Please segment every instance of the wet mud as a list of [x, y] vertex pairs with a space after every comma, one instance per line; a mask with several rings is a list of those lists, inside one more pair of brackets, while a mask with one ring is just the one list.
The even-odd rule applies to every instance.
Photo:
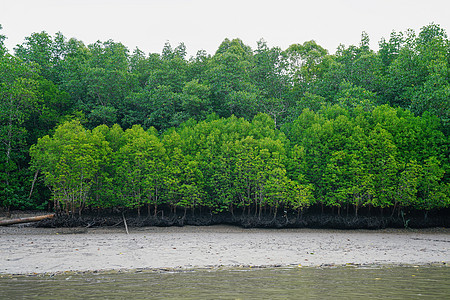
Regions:
[[160, 215], [156, 216], [150, 215], [138, 215], [134, 212], [121, 213], [109, 213], [104, 212], [88, 212], [80, 216], [59, 214], [54, 218], [41, 221], [35, 224], [36, 227], [50, 228], [67, 227], [109, 227], [124, 226], [125, 221], [129, 227], [142, 227], [155, 226], [159, 227], [184, 226], [189, 225], [193, 226], [232, 225], [248, 228], [302, 228], [325, 229], [368, 229], [372, 230], [390, 228], [413, 228], [450, 227], [450, 212], [442, 211], [426, 214], [422, 212], [414, 212], [395, 216], [363, 215], [359, 216], [347, 215], [339, 215], [328, 213], [308, 213], [301, 216], [294, 214], [279, 215], [275, 217], [271, 214], [259, 216], [244, 214], [237, 214], [223, 213], [219, 214], [203, 213], [181, 215], [173, 214]]

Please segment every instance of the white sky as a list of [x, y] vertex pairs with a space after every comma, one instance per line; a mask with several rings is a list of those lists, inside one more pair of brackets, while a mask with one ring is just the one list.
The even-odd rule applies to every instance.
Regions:
[[240, 38], [255, 50], [257, 40], [264, 38], [270, 46], [278, 46], [285, 50], [291, 44], [304, 42], [313, 39], [320, 45], [333, 53], [340, 43], [347, 45], [358, 45], [362, 31], [366, 31], [370, 36], [372, 49], [377, 49], [378, 41], [383, 37], [388, 38], [392, 30], [401, 31], [411, 28], [418, 32], [421, 27], [432, 22], [439, 24], [449, 33], [450, 25], [450, 0], [312, 0], [308, 1], [280, 0], [271, 1], [261, 0], [96, 0], [0, 0], [0, 23], [3, 27], [1, 33], [7, 36], [6, 45], [10, 50], [34, 32], [45, 31], [52, 35], [60, 30], [67, 38], [74, 37], [88, 44], [99, 40], [104, 41], [111, 39], [117, 42], [121, 42], [131, 50], [137, 46], [146, 53], [155, 52], [160, 53], [166, 41], [170, 42], [174, 48], [180, 42], [185, 42], [189, 55], [194, 55], [201, 48], [211, 54], [215, 52], [224, 38]]

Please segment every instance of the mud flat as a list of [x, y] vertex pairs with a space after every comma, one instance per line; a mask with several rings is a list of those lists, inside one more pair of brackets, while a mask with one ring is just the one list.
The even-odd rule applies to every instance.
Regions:
[[83, 271], [172, 268], [188, 268], [248, 266], [327, 266], [353, 264], [357, 265], [450, 264], [450, 229], [442, 228], [413, 230], [409, 229], [359, 230], [285, 229], [245, 229], [233, 226], [217, 225], [216, 226], [154, 227], [130, 228], [130, 234], [126, 234], [124, 229], [114, 228], [37, 228], [14, 226], [0, 228], [0, 274], [56, 273], [66, 271]]

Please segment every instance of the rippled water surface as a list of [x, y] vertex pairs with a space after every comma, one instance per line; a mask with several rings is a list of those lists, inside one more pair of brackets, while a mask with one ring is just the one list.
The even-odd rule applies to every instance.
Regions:
[[386, 298], [393, 299], [450, 299], [450, 267], [396, 267], [366, 268], [349, 266], [333, 268], [279, 268], [257, 269], [241, 268], [231, 269], [193, 270], [176, 272], [154, 271], [111, 273], [97, 273], [27, 276], [17, 276], [3, 275], [0, 279], [0, 299], [88, 299], [92, 298], [101, 299], [149, 299], [300, 299], [310, 298], [325, 299], [353, 299], [357, 298], [372, 299]]

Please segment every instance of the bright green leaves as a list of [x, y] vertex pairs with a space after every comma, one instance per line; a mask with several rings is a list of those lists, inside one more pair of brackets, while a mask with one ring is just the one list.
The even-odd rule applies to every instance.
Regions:
[[421, 196], [417, 198], [417, 203], [415, 203], [415, 206], [420, 209], [430, 210], [430, 209], [446, 207], [450, 206], [449, 191], [449, 185], [441, 181], [445, 173], [443, 169], [441, 168], [440, 163], [435, 157], [430, 157], [424, 162], [422, 175], [419, 180], [419, 187], [418, 189]]
[[164, 175], [165, 151], [159, 139], [153, 133], [144, 131], [141, 126], [136, 125], [124, 132], [125, 143], [115, 154], [114, 158], [115, 174], [115, 185], [119, 188], [116, 195], [121, 198], [125, 206], [132, 207], [140, 207], [147, 203], [157, 204], [159, 195], [162, 184], [162, 176]]
[[[431, 127], [432, 119], [428, 120], [385, 106], [369, 111], [355, 109], [351, 111], [338, 106], [323, 107], [317, 114], [306, 109], [289, 128], [287, 137], [275, 128], [274, 120], [263, 114], [256, 115], [251, 122], [233, 117], [222, 119], [212, 116], [207, 120], [198, 123], [192, 120], [169, 130], [160, 138], [153, 127], [146, 131], [138, 124], [124, 131], [117, 124], [110, 128], [103, 124], [91, 131], [84, 129], [77, 121], [67, 122], [57, 128], [54, 135], [41, 138], [31, 151], [33, 169], [40, 171], [52, 192], [56, 207], [60, 206], [68, 211], [79, 212], [87, 205], [94, 207], [124, 207], [139, 210], [145, 206], [156, 215], [160, 206], [170, 207], [174, 213], [179, 207], [194, 213], [197, 208], [208, 208], [211, 212], [234, 211], [260, 216], [269, 207], [275, 219], [280, 209], [300, 212], [318, 201], [329, 207], [354, 207], [355, 215], [361, 207], [392, 207], [402, 209], [406, 207], [427, 210], [449, 206], [448, 185], [444, 180], [445, 168], [436, 157], [445, 158], [442, 137]], [[427, 131], [432, 138], [409, 149], [405, 145], [422, 138], [420, 134]]]
[[180, 184], [178, 192], [180, 197], [177, 205], [181, 207], [187, 208], [191, 208], [192, 212], [197, 207], [201, 207], [203, 204], [203, 199], [205, 199], [205, 193], [203, 187], [203, 174], [199, 166], [199, 161], [191, 158], [190, 156], [185, 156], [184, 158], [180, 180]]
[[[448, 206], [448, 197], [444, 195], [447, 187], [443, 181], [444, 169], [440, 166], [436, 157], [448, 162], [444, 152], [448, 151], [441, 133], [437, 130], [437, 126], [428, 116], [416, 117], [406, 111], [385, 106], [380, 106], [368, 111], [357, 107], [350, 110], [337, 107], [323, 107], [317, 114], [306, 109], [293, 124], [286, 128], [289, 139], [297, 147], [290, 154], [293, 159], [289, 165], [290, 174], [301, 177], [315, 186], [314, 196], [328, 206], [342, 207], [348, 205], [354, 205], [356, 214], [359, 208], [365, 206], [384, 207], [401, 206], [413, 207], [417, 209], [428, 209]], [[296, 167], [296, 161], [300, 162]]]
[[55, 202], [55, 207], [61, 207], [68, 211], [80, 213], [89, 202], [89, 198], [95, 178], [110, 150], [108, 144], [104, 139], [103, 135], [99, 134], [95, 134], [85, 129], [76, 121], [71, 121], [58, 126], [53, 137], [46, 136], [40, 139], [37, 144], [32, 147], [30, 151], [33, 167], [44, 175], [45, 184], [52, 188], [52, 197]]
[[414, 159], [413, 161], [408, 162], [404, 169], [400, 174], [399, 183], [396, 192], [397, 193], [396, 198], [398, 204], [404, 207], [413, 206], [417, 201], [418, 185], [423, 173], [423, 167], [417, 163]]
[[260, 210], [271, 203], [289, 202], [289, 199], [279, 200], [281, 195], [287, 196], [287, 189], [285, 183], [289, 181], [283, 164], [285, 160], [284, 136], [275, 130], [273, 120], [266, 115], [258, 115], [250, 122], [233, 117], [226, 119], [215, 119], [198, 123], [186, 123], [176, 131], [169, 131], [163, 137], [163, 141], [169, 153], [169, 160], [168, 165], [174, 175], [172, 180], [177, 182], [176, 186], [167, 187], [168, 191], [176, 189], [179, 199], [168, 200], [174, 205], [192, 208], [196, 204], [201, 204], [216, 212], [236, 208]]
[[397, 174], [398, 170], [397, 161], [397, 150], [391, 134], [379, 125], [376, 125], [374, 129], [368, 134], [367, 147], [365, 153], [365, 157], [367, 160], [367, 167], [371, 174], [373, 174], [373, 184], [374, 194], [368, 202], [377, 207], [386, 207], [391, 206], [394, 198], [394, 194], [397, 183]]
[[427, 210], [448, 207], [450, 203], [448, 184], [442, 181], [445, 172], [441, 166], [441, 163], [433, 156], [425, 160], [423, 164], [418, 164], [417, 161], [410, 161], [406, 166], [400, 177], [398, 191], [399, 205], [406, 207], [415, 207], [416, 209]]

